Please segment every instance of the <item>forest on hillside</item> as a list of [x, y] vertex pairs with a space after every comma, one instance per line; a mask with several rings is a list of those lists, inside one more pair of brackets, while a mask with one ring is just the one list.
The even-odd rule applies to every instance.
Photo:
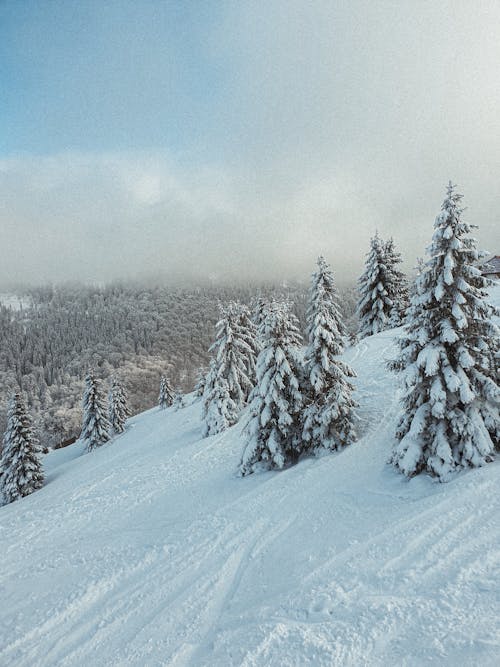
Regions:
[[[174, 388], [187, 393], [194, 387], [199, 369], [207, 367], [220, 305], [235, 299], [251, 307], [259, 296], [278, 296], [289, 300], [302, 328], [304, 327], [308, 285], [296, 284], [238, 287], [191, 287], [175, 288], [117, 284], [103, 287], [92, 287], [80, 285], [50, 286], [22, 290], [2, 298], [0, 310], [0, 430], [4, 431], [9, 396], [20, 388], [24, 392], [42, 447], [54, 447], [78, 435], [81, 427], [81, 405], [85, 375], [90, 368], [108, 385], [113, 376], [118, 376], [126, 387], [132, 414], [156, 406], [161, 375], [167, 375]], [[356, 291], [354, 287], [341, 289], [341, 302], [347, 327], [352, 334], [356, 331]]]

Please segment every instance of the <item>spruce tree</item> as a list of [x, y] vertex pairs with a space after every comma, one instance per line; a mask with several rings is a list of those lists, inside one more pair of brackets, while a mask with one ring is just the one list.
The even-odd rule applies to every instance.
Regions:
[[234, 303], [233, 307], [236, 311], [235, 315], [237, 336], [247, 344], [247, 347], [243, 349], [243, 354], [245, 361], [246, 374], [249, 381], [245, 388], [245, 402], [246, 402], [255, 383], [256, 377], [256, 360], [260, 350], [260, 346], [258, 340], [257, 326], [252, 319], [249, 309], [244, 305], [239, 303]]
[[397, 269], [397, 265], [402, 262], [401, 254], [396, 250], [392, 236], [384, 245], [384, 260], [387, 272], [387, 294], [392, 303], [392, 307], [389, 313], [388, 327], [397, 327], [402, 324], [407, 307], [409, 298], [408, 293], [408, 283], [405, 274]]
[[498, 351], [499, 331], [492, 318], [494, 310], [487, 302], [487, 282], [476, 265], [482, 255], [476, 248], [476, 240], [469, 235], [473, 227], [462, 220], [461, 197], [450, 183], [440, 214], [436, 217], [432, 242], [427, 251], [429, 258], [417, 279], [406, 321], [405, 332], [400, 341], [400, 354], [391, 367], [402, 373], [405, 392], [402, 401], [403, 411], [396, 434], [398, 440], [392, 455], [392, 462], [401, 472], [410, 477], [424, 471], [445, 481], [458, 469], [480, 466], [492, 460], [494, 448], [498, 446], [500, 429], [499, 406], [498, 367], [494, 357]]
[[261, 468], [270, 469], [275, 468], [279, 469], [296, 462], [303, 449], [301, 434], [301, 412], [303, 405], [300, 383], [302, 371], [299, 356], [300, 337], [296, 319], [291, 313], [287, 304], [273, 304], [269, 307], [264, 328], [263, 348], [257, 358], [257, 383], [252, 393], [249, 414], [249, 420], [245, 428], [247, 440], [240, 465], [241, 475], [247, 475]]
[[194, 389], [195, 397], [200, 398], [203, 396], [208, 374], [208, 369], [204, 367], [198, 368], [196, 383]]
[[83, 400], [83, 423], [80, 438], [84, 443], [88, 452], [92, 451], [109, 440], [110, 423], [107, 417], [107, 409], [105, 399], [101, 390], [100, 381], [96, 378], [94, 373], [91, 370], [87, 375], [85, 381], [85, 390]]
[[303, 438], [309, 450], [317, 452], [324, 450], [337, 450], [352, 443], [356, 437], [353, 425], [353, 410], [357, 403], [352, 399], [353, 386], [347, 378], [355, 377], [354, 371], [344, 362], [336, 357], [342, 353], [346, 334], [338, 304], [333, 275], [323, 257], [318, 258], [318, 270], [313, 274], [309, 306], [307, 312], [307, 330], [308, 344], [305, 357], [306, 384], [308, 388], [308, 404], [304, 414]]
[[[252, 330], [246, 326], [246, 315], [239, 304], [230, 303], [227, 307], [220, 307], [221, 317], [216, 326], [216, 339], [211, 348], [212, 357], [204, 391], [202, 417], [205, 423], [203, 430], [204, 435], [216, 433], [220, 425], [230, 426], [236, 423], [239, 413], [246, 403], [253, 384], [249, 375], [252, 371], [254, 354], [251, 342]], [[228, 405], [211, 406], [212, 401], [226, 400], [227, 395]], [[212, 415], [225, 414], [224, 420], [217, 418], [212, 422]], [[227, 388], [220, 385], [223, 379], [227, 384]]]
[[113, 378], [111, 388], [109, 394], [109, 419], [112, 432], [117, 434], [122, 433], [125, 429], [125, 423], [130, 414], [127, 404], [127, 394], [122, 384], [117, 378]]
[[6, 504], [26, 496], [43, 487], [44, 477], [42, 465], [39, 457], [40, 449], [33, 435], [31, 418], [28, 414], [23, 400], [20, 394], [16, 393], [11, 400], [8, 412], [6, 432], [4, 436], [2, 452], [0, 460], [0, 496]]
[[389, 277], [385, 263], [385, 247], [383, 242], [377, 234], [370, 241], [371, 246], [366, 260], [364, 272], [358, 281], [358, 286], [360, 297], [358, 305], [359, 326], [358, 333], [360, 339], [380, 332], [388, 328], [393, 304], [388, 292]]
[[231, 398], [227, 381], [225, 378], [218, 378], [217, 382], [212, 384], [206, 396], [205, 402], [206, 408], [202, 431], [203, 437], [208, 437], [222, 432], [235, 423], [238, 418], [238, 413], [236, 405]]
[[162, 376], [160, 382], [160, 390], [158, 400], [158, 404], [160, 409], [165, 409], [173, 405], [174, 397], [174, 392], [166, 376]]

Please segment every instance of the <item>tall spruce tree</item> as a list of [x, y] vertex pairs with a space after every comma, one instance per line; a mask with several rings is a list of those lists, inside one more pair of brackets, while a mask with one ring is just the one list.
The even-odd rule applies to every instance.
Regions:
[[[254, 351], [250, 339], [253, 331], [246, 327], [242, 320], [246, 319], [239, 304], [231, 303], [225, 307], [220, 306], [221, 316], [216, 326], [216, 339], [211, 348], [212, 357], [204, 391], [202, 416], [204, 423], [203, 431], [204, 435], [212, 435], [218, 432], [222, 424], [226, 428], [236, 423], [240, 411], [245, 405], [253, 384], [250, 374], [252, 372]], [[213, 401], [217, 401], [227, 400], [227, 405], [211, 406]], [[228, 386], [221, 386], [223, 379]], [[218, 418], [221, 414], [225, 415], [224, 419]], [[212, 419], [215, 414], [216, 418]]]
[[203, 396], [208, 374], [208, 370], [206, 367], [202, 367], [197, 370], [196, 383], [194, 389], [195, 397], [200, 398]]
[[246, 343], [248, 347], [244, 351], [246, 373], [249, 381], [245, 388], [245, 402], [246, 402], [255, 383], [256, 379], [256, 361], [260, 348], [258, 337], [257, 327], [252, 319], [250, 311], [247, 306], [236, 302], [233, 307], [236, 309], [236, 319], [237, 336]]
[[0, 460], [0, 497], [6, 504], [28, 495], [42, 487], [44, 480], [43, 468], [39, 457], [40, 451], [38, 444], [34, 438], [31, 419], [26, 410], [24, 402], [20, 394], [16, 393], [12, 397], [8, 412], [7, 428], [4, 436], [2, 452]]
[[387, 294], [392, 303], [392, 307], [389, 313], [389, 318], [388, 325], [391, 327], [396, 327], [402, 324], [407, 307], [409, 298], [408, 289], [408, 283], [405, 274], [396, 267], [402, 262], [401, 254], [396, 250], [393, 238], [391, 237], [384, 243], [384, 258], [387, 274]]
[[427, 252], [429, 258], [417, 279], [406, 321], [405, 332], [400, 341], [400, 355], [392, 365], [393, 369], [402, 372], [405, 391], [402, 401], [403, 411], [396, 434], [398, 441], [393, 451], [392, 462], [401, 472], [410, 477], [424, 471], [446, 482], [455, 470], [483, 465], [491, 460], [500, 435], [498, 368], [495, 356], [498, 351], [499, 332], [492, 318], [494, 310], [487, 302], [487, 282], [476, 265], [482, 255], [476, 248], [477, 241], [469, 235], [473, 227], [462, 220], [461, 196], [450, 182], [441, 211], [435, 221], [432, 242]]
[[158, 404], [160, 409], [165, 409], [173, 405], [175, 395], [173, 390], [167, 377], [162, 375], [160, 382], [160, 390], [158, 400]]
[[227, 379], [219, 377], [216, 382], [211, 384], [205, 398], [205, 417], [203, 423], [202, 433], [204, 437], [215, 435], [224, 431], [231, 426], [235, 424], [238, 419], [238, 412], [237, 407], [230, 395]]
[[109, 411], [109, 419], [112, 432], [117, 434], [122, 433], [125, 429], [125, 423], [130, 414], [127, 403], [127, 394], [121, 382], [115, 377], [112, 381], [108, 399]]
[[336, 450], [352, 443], [356, 437], [353, 423], [353, 413], [356, 403], [352, 397], [353, 387], [348, 378], [356, 377], [354, 371], [344, 362], [337, 358], [342, 352], [346, 334], [337, 299], [337, 293], [332, 272], [323, 257], [319, 257], [317, 271], [313, 274], [309, 305], [307, 312], [307, 332], [308, 344], [305, 357], [305, 367], [308, 391], [308, 404], [304, 412], [303, 438], [309, 450], [317, 452], [324, 450]]
[[301, 431], [301, 413], [303, 401], [300, 385], [302, 371], [299, 355], [300, 338], [296, 319], [291, 313], [288, 305], [272, 303], [268, 310], [264, 327], [263, 347], [257, 359], [257, 383], [252, 393], [249, 414], [249, 420], [245, 428], [247, 440], [240, 465], [241, 475], [248, 475], [261, 468], [270, 469], [275, 468], [280, 469], [296, 461], [303, 450]]
[[360, 339], [380, 332], [388, 328], [393, 304], [388, 291], [389, 277], [385, 261], [385, 244], [377, 234], [370, 240], [370, 250], [367, 256], [364, 272], [358, 281], [358, 288], [360, 297], [358, 305], [359, 326], [358, 333]]
[[83, 421], [80, 439], [84, 442], [88, 452], [92, 451], [109, 440], [110, 436], [110, 424], [107, 415], [108, 412], [105, 399], [101, 389], [100, 382], [95, 376], [94, 372], [90, 370], [85, 379], [85, 389], [83, 399]]

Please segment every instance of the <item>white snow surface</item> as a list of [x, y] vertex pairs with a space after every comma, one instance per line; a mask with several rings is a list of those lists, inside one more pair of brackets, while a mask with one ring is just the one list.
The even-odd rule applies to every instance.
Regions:
[[[398, 410], [396, 380], [384, 365], [394, 353], [395, 329], [366, 339], [343, 355], [358, 373], [356, 398], [360, 403], [359, 441], [341, 453], [303, 461], [290, 469], [238, 478], [236, 472], [243, 446], [240, 424], [215, 437], [200, 439], [200, 401], [182, 409], [151, 410], [129, 420], [126, 432], [90, 454], [84, 454], [81, 443], [46, 455], [46, 487], [29, 497], [0, 508], [0, 664], [4, 667], [133, 665], [142, 666], [329, 666], [498, 665], [500, 661], [500, 461], [461, 475], [442, 485], [423, 475], [408, 481], [387, 465]], [[500, 286], [493, 295], [499, 304]]]

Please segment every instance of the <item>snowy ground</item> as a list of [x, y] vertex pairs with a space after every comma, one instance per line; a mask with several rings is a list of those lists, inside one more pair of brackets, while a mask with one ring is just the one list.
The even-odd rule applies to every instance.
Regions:
[[80, 444], [47, 455], [47, 485], [34, 495], [0, 509], [0, 664], [31, 667], [42, 665], [117, 665], [310, 666], [498, 665], [500, 661], [500, 462], [460, 476], [445, 486], [422, 476], [408, 482], [386, 465], [397, 411], [397, 387], [383, 365], [393, 353], [393, 331], [363, 341], [345, 355], [358, 372], [361, 440], [341, 454], [305, 461], [287, 471], [238, 478], [235, 473], [242, 447], [239, 426], [221, 436], [200, 440], [199, 402], [179, 411], [150, 411], [132, 419], [125, 434], [94, 453], [81, 456]]

